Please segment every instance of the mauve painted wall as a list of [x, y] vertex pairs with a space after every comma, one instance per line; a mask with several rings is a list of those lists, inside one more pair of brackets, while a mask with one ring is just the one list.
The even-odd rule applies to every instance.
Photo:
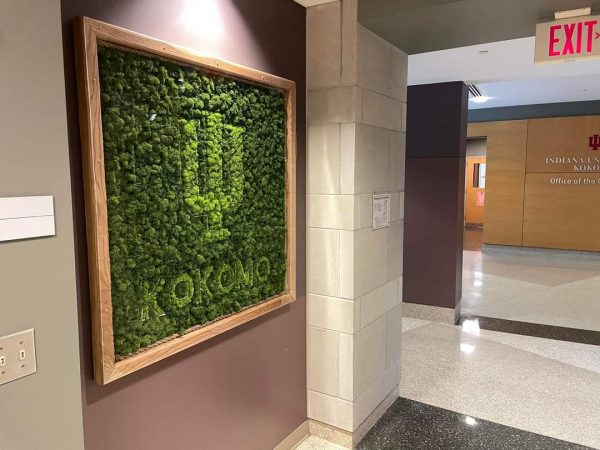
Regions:
[[405, 302], [450, 308], [454, 308], [462, 296], [462, 269], [463, 259], [462, 250], [463, 244], [464, 184], [465, 158], [443, 158], [406, 158], [404, 256], [403, 296]]
[[[62, 0], [62, 10], [67, 94], [76, 233], [83, 383], [83, 413], [86, 450], [165, 450], [202, 449], [211, 450], [245, 449], [270, 450], [306, 419], [305, 262], [305, 9], [289, 0]], [[103, 387], [96, 386], [92, 378], [91, 338], [79, 137], [72, 37], [72, 19], [81, 14], [293, 80], [297, 83], [297, 192], [298, 302]], [[223, 25], [223, 34], [209, 36], [201, 24], [194, 30], [183, 26], [182, 17], [188, 5], [212, 3]]]

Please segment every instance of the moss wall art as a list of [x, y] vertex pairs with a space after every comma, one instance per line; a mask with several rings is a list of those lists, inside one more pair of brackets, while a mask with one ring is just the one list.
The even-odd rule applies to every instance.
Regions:
[[102, 44], [98, 50], [110, 251], [114, 343], [116, 358], [122, 358], [166, 338], [216, 320], [284, 292], [286, 276], [286, 109], [284, 94], [279, 91], [203, 72], [188, 66]]

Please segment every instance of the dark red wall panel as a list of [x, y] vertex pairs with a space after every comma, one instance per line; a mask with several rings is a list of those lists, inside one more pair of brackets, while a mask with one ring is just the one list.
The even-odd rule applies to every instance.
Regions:
[[443, 83], [409, 86], [407, 93], [407, 158], [420, 157], [465, 157], [466, 149], [466, 128], [468, 108], [468, 88], [463, 82], [448, 82]]
[[406, 162], [404, 269], [404, 280], [403, 295], [406, 302], [454, 308], [461, 296], [462, 272], [462, 217], [458, 217], [463, 210], [462, 199], [464, 188], [464, 158], [408, 158]]
[[468, 92], [465, 84], [461, 82], [413, 86], [408, 87], [407, 146], [405, 200], [404, 264], [403, 293], [405, 302], [454, 308], [462, 296], [462, 267], [465, 173], [466, 127]]

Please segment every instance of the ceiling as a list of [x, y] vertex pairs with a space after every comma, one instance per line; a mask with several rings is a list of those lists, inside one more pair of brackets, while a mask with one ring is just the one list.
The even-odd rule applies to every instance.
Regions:
[[409, 56], [408, 73], [408, 84], [412, 85], [456, 81], [464, 81], [469, 84], [476, 84], [485, 96], [491, 97], [488, 102], [479, 104], [469, 101], [469, 108], [473, 109], [521, 105], [596, 100], [600, 100], [600, 60], [557, 64], [533, 65], [535, 39], [531, 37], [411, 55]]
[[525, 79], [554, 78], [600, 74], [600, 60], [538, 65], [534, 65], [534, 58], [535, 38], [531, 37], [490, 43], [412, 55], [409, 56], [408, 77], [408, 85], [434, 83], [452, 81], [464, 81], [470, 84], [475, 83], [492, 82]]
[[[555, 11], [591, 6], [594, 13], [600, 13], [600, 0], [359, 0], [359, 22], [409, 54], [408, 85], [456, 81], [463, 81], [476, 85], [489, 100], [479, 104], [469, 101], [469, 109], [475, 109], [536, 104], [600, 100], [600, 61], [591, 61], [537, 66], [533, 64], [535, 27], [537, 23], [552, 20]], [[332, 0], [294, 0], [306, 7], [327, 2]]]
[[490, 42], [533, 36], [536, 23], [552, 20], [555, 11], [572, 9], [589, 6], [600, 9], [600, 0], [359, 0], [359, 22], [396, 46], [409, 54], [414, 54]]
[[484, 96], [489, 97], [488, 101], [484, 103], [476, 103], [469, 100], [469, 109], [478, 109], [509, 106], [528, 105], [582, 101], [600, 100], [600, 74], [574, 77], [519, 80], [487, 83], [477, 85]]

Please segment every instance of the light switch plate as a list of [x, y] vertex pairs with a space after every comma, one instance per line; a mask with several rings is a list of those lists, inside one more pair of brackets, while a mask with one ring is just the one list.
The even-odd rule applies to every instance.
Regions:
[[34, 329], [24, 331], [3, 337], [0, 337], [0, 385], [7, 383], [34, 373], [37, 371], [34, 336]]

